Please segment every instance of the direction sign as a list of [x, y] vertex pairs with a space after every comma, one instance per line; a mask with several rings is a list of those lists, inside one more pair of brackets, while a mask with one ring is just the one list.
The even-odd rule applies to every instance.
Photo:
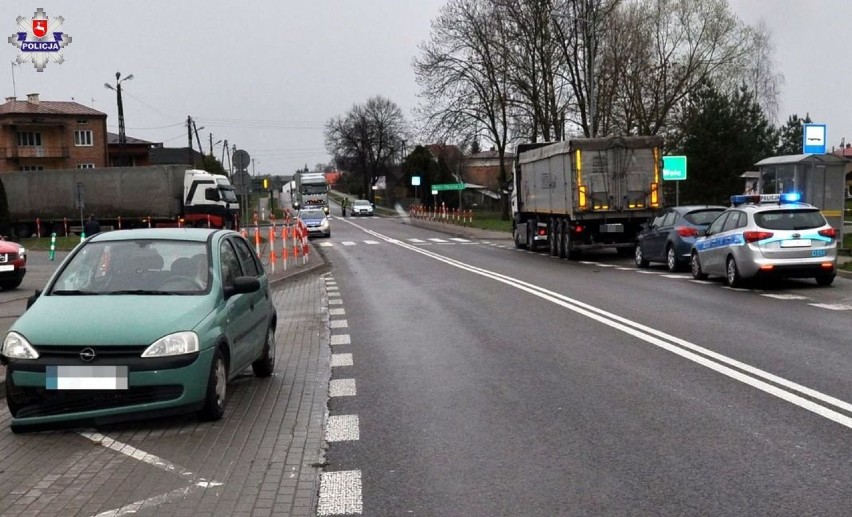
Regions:
[[451, 184], [436, 184], [432, 185], [432, 190], [435, 191], [460, 190], [464, 190], [466, 184], [462, 183], [453, 183]]
[[663, 180], [673, 180], [678, 181], [687, 179], [687, 156], [663, 156]]

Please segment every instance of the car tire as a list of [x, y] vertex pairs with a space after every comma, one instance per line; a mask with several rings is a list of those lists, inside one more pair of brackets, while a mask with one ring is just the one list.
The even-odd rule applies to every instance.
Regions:
[[668, 245], [666, 249], [666, 262], [667, 268], [669, 272], [677, 272], [681, 270], [681, 264], [674, 249], [672, 245]]
[[830, 286], [833, 282], [835, 278], [836, 274], [822, 274], [815, 277], [816, 282], [818, 286], [825, 287]]
[[227, 390], [228, 365], [221, 347], [217, 347], [213, 354], [204, 403], [203, 407], [199, 412], [199, 419], [207, 421], [213, 421], [221, 419], [224, 414]]
[[9, 290], [16, 289], [22, 282], [23, 278], [11, 280], [0, 282], [0, 289], [5, 290]]
[[272, 324], [269, 327], [267, 332], [262, 354], [257, 360], [252, 363], [253, 374], [257, 377], [268, 377], [272, 375], [274, 371], [275, 351], [275, 330]]
[[637, 268], [647, 268], [649, 265], [649, 261], [645, 259], [642, 249], [641, 243], [636, 243], [634, 251], [634, 260]]
[[699, 280], [707, 280], [708, 275], [703, 272], [701, 268], [699, 257], [697, 253], [693, 251], [690, 262], [692, 275], [694, 279]]
[[736, 261], [733, 256], [729, 256], [726, 262], [726, 272], [725, 279], [727, 286], [733, 288], [739, 287], [744, 283], [741, 277], [737, 266]]

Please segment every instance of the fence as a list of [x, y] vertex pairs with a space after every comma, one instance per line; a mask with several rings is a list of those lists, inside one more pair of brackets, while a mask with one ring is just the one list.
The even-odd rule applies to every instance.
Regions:
[[416, 219], [433, 221], [463, 226], [468, 226], [472, 225], [473, 219], [473, 210], [467, 210], [448, 208], [443, 204], [439, 206], [411, 205], [409, 212], [410, 217]]

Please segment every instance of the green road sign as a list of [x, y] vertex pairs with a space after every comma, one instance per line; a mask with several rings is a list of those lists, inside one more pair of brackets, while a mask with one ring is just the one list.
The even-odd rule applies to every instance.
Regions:
[[455, 183], [451, 184], [435, 184], [431, 187], [433, 191], [459, 190], [464, 190], [466, 184], [462, 183]]
[[663, 156], [663, 180], [685, 180], [687, 177], [687, 156]]

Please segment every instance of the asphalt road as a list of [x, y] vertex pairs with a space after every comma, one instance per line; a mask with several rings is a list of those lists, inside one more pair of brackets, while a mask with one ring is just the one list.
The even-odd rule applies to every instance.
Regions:
[[718, 282], [693, 282], [688, 272], [670, 276], [662, 267], [640, 272], [627, 260], [603, 253], [575, 263], [515, 249], [509, 239], [463, 240], [377, 218], [336, 223], [334, 240], [325, 245], [335, 287], [345, 312], [331, 317], [332, 333], [350, 344], [332, 350], [348, 356], [332, 373], [332, 381], [352, 387], [329, 401], [330, 416], [357, 422], [359, 431], [329, 445], [326, 471], [358, 476], [366, 515], [845, 515], [852, 502], [849, 492], [852, 418], [849, 341], [852, 281], [840, 277], [831, 289], [818, 289], [813, 282], [792, 281], [753, 290], [730, 290]]

